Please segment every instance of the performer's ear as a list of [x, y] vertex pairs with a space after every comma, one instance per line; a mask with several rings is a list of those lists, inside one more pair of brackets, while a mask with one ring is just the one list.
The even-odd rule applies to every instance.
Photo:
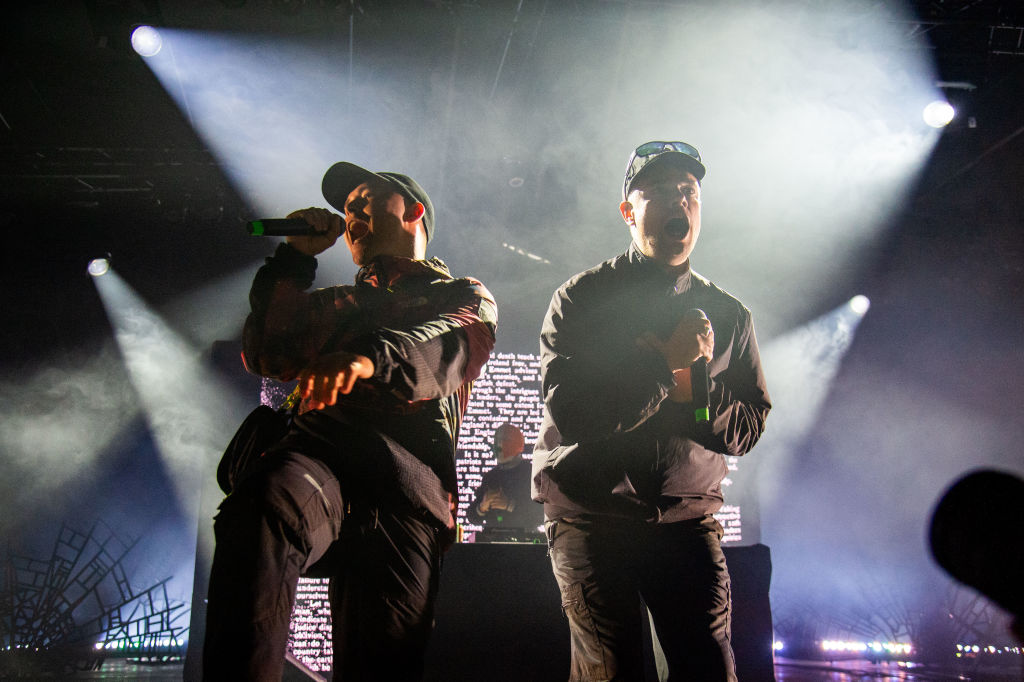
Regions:
[[423, 203], [419, 202], [416, 202], [407, 207], [403, 219], [406, 223], [412, 223], [421, 219], [425, 213], [425, 207]]
[[628, 225], [633, 226], [635, 223], [633, 215], [633, 207], [631, 203], [627, 201], [623, 201], [619, 206], [620, 212], [624, 220]]

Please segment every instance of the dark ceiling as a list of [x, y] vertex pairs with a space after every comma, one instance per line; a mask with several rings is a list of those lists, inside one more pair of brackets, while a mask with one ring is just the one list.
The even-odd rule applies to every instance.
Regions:
[[[181, 283], [201, 280], [217, 270], [253, 261], [266, 246], [238, 240], [236, 230], [251, 213], [168, 94], [128, 43], [131, 27], [141, 23], [172, 27], [324, 37], [338, 42], [341, 52], [355, 33], [354, 62], [361, 60], [360, 46], [388, 46], [399, 51], [411, 43], [426, 44], [468, 14], [486, 17], [492, 32], [476, 39], [464, 30], [459, 64], [481, 91], [505, 90], [509, 107], [529, 99], [528, 69], [538, 25], [557, 11], [561, 20], [613, 11], [630, 14], [636, 21], [688, 3], [590, 0], [557, 3], [538, 0], [449, 1], [237, 0], [178, 2], [151, 0], [51, 0], [20, 4], [4, 13], [0, 70], [0, 225], [18, 254], [15, 287], [32, 292], [20, 303], [23, 325], [63, 345], [102, 319], [93, 299], [63, 309], [55, 317], [52, 300], [91, 294], [73, 294], [85, 259], [116, 248], [163, 254], [187, 252], [188, 258], [169, 258], [179, 269], [168, 273], [156, 262], [121, 263], [146, 297], [156, 301], [172, 296]], [[915, 1], [916, 20], [904, 22], [907, 40], [925, 35], [948, 95], [988, 119], [968, 145], [959, 144], [951, 130], [947, 156], [938, 155], [929, 171], [940, 185], [1005, 142], [1021, 121], [1002, 120], [1004, 103], [1019, 98], [1024, 54], [1022, 4], [1008, 0]], [[29, 356], [40, 348], [11, 335], [4, 344], [7, 358]], [[437, 44], [434, 59], [455, 61]], [[508, 37], [503, 50], [493, 41], [493, 36]], [[869, 11], [871, 3], [860, 3], [860, 11]], [[488, 59], [476, 59], [486, 48]]]
[[[494, 22], [508, 22], [511, 37], [526, 46], [505, 52], [509, 58], [495, 65], [506, 77], [530, 57], [528, 32], [513, 33], [517, 22], [526, 25], [525, 15], [548, 11], [549, 1], [505, 0], [482, 1], [434, 0], [234, 0], [179, 2], [152, 0], [52, 0], [48, 2], [24, 3], [5, 11], [0, 109], [3, 154], [1, 199], [6, 207], [54, 202], [76, 208], [95, 207], [114, 195], [120, 200], [133, 194], [168, 201], [186, 197], [189, 204], [208, 204], [209, 195], [218, 193], [216, 163], [141, 59], [131, 49], [128, 38], [133, 27], [144, 23], [185, 28], [331, 36], [333, 40], [348, 41], [350, 30], [360, 32], [360, 41], [375, 40], [399, 25], [429, 36], [432, 27], [457, 21], [461, 13], [486, 11]], [[933, 52], [940, 80], [951, 84], [952, 97], [965, 96], [959, 85], [968, 86], [971, 97], [1000, 98], [1013, 83], [1006, 78], [1024, 59], [1024, 8], [1012, 0], [913, 0], [918, 20], [905, 22], [907, 39], [925, 34]], [[559, 4], [561, 11], [583, 16], [618, 5], [628, 6], [628, 0], [576, 0]], [[682, 1], [634, 3], [647, 8], [682, 6], [688, 3]], [[861, 3], [865, 12], [875, 3]]]

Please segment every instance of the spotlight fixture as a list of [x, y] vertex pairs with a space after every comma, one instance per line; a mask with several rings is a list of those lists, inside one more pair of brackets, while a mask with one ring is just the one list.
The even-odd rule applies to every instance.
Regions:
[[142, 57], [152, 57], [159, 53], [162, 47], [162, 39], [159, 32], [154, 27], [147, 25], [140, 25], [134, 29], [131, 35], [131, 43], [134, 50]]
[[870, 306], [870, 300], [865, 295], [857, 295], [850, 299], [849, 304], [850, 308], [856, 313], [863, 316], [868, 310]]
[[947, 101], [941, 100], [937, 100], [928, 104], [923, 111], [923, 118], [925, 123], [930, 126], [936, 128], [941, 128], [949, 124], [955, 116], [955, 110]]
[[105, 274], [109, 271], [110, 267], [109, 257], [101, 257], [92, 259], [88, 264], [87, 269], [88, 274], [94, 277], [99, 277]]

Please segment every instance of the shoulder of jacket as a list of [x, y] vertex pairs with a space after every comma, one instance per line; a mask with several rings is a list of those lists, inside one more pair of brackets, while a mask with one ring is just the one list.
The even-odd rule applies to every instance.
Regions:
[[469, 290], [474, 292], [487, 298], [493, 298], [485, 285], [477, 278], [470, 276], [464, 276], [460, 277], [452, 277], [445, 279], [438, 279], [431, 282], [431, 285], [455, 289]]
[[626, 254], [622, 254], [578, 273], [563, 283], [558, 291], [565, 293], [577, 290], [598, 286], [607, 281], [612, 281], [624, 276], [631, 265]]
[[695, 271], [691, 271], [691, 275], [693, 279], [693, 286], [697, 286], [704, 290], [705, 295], [713, 299], [718, 306], [734, 308], [738, 315], [749, 317], [750, 313], [749, 309], [735, 296], [729, 292]]

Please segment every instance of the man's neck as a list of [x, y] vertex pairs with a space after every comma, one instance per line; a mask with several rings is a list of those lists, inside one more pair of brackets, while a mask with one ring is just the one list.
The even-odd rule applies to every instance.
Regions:
[[689, 272], [690, 268], [690, 262], [689, 259], [678, 265], [658, 264], [658, 267], [667, 274], [675, 278], [682, 276]]

